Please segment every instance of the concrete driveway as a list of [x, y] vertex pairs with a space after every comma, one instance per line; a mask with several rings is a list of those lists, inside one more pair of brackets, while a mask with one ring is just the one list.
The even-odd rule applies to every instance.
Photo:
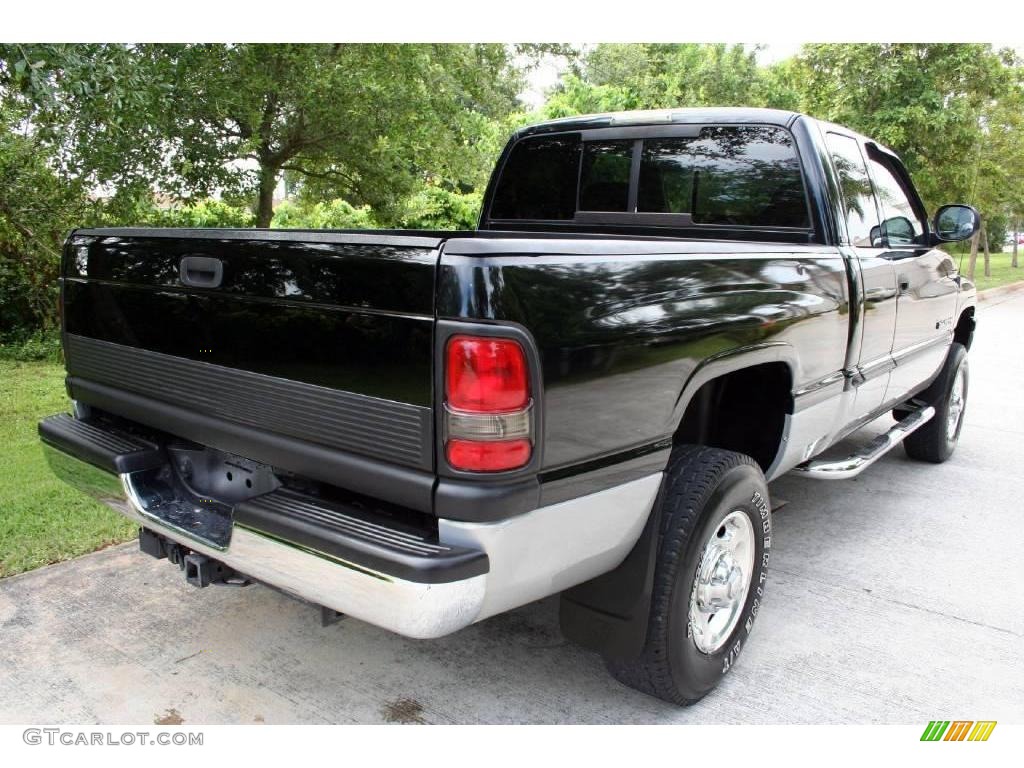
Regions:
[[[900, 449], [854, 481], [826, 483], [787, 476], [773, 484], [775, 535], [768, 593], [753, 639], [722, 686], [694, 708], [678, 709], [624, 688], [607, 675], [599, 658], [562, 641], [557, 628], [557, 600], [547, 600], [481, 623], [441, 641], [410, 641], [351, 619], [324, 629], [315, 610], [263, 587], [193, 589], [176, 570], [125, 545], [0, 582], [0, 722], [346, 723], [350, 722], [507, 723], [912, 723], [961, 718], [1024, 722], [1024, 333], [1024, 291], [984, 302], [971, 363], [969, 407], [961, 444], [952, 460], [941, 467], [910, 462]], [[885, 429], [882, 421], [858, 441]]]

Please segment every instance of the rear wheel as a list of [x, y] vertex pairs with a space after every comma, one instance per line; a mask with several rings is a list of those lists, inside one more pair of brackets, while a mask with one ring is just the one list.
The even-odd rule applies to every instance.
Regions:
[[929, 422], [906, 438], [903, 444], [908, 456], [915, 459], [936, 463], [944, 462], [952, 455], [962, 429], [968, 391], [969, 373], [966, 348], [962, 344], [954, 343], [951, 347], [939, 376], [917, 399], [935, 408], [935, 414]]
[[680, 705], [692, 704], [713, 689], [734, 664], [745, 643], [762, 602], [771, 536], [771, 523], [766, 482], [758, 465], [748, 456], [719, 449], [685, 445], [672, 452], [659, 501], [660, 532], [647, 637], [643, 651], [637, 658], [608, 660], [609, 671], [623, 683], [651, 695]]

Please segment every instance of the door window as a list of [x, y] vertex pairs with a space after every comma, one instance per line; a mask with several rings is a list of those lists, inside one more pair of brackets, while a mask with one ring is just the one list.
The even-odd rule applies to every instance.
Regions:
[[882, 214], [881, 233], [887, 245], [892, 246], [920, 244], [923, 240], [925, 227], [900, 180], [887, 165], [874, 158], [870, 158], [870, 166]]
[[852, 244], [859, 247], [881, 247], [879, 219], [870, 178], [857, 140], [841, 134], [827, 133], [826, 140], [829, 153], [838, 176], [846, 217], [847, 230]]

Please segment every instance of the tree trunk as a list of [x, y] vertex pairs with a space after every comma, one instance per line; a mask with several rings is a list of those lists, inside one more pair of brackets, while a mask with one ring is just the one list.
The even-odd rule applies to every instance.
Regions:
[[1019, 217], [1015, 217], [1014, 222], [1013, 247], [1011, 265], [1014, 269], [1018, 267], [1018, 243], [1020, 235], [1020, 221]]
[[980, 235], [980, 229], [971, 239], [971, 248], [970, 252], [967, 278], [973, 282], [975, 278], [975, 273], [978, 251], [978, 246]]
[[980, 232], [982, 242], [984, 250], [984, 274], [987, 278], [991, 276], [990, 255], [987, 233], [984, 220], [982, 220]]
[[276, 187], [278, 170], [272, 167], [263, 167], [260, 173], [258, 200], [256, 216], [256, 227], [265, 228], [270, 226], [274, 211], [273, 198]]

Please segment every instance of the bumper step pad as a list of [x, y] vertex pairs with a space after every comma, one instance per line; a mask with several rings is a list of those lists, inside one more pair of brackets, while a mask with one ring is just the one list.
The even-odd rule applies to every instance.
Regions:
[[446, 583], [488, 573], [488, 557], [482, 551], [437, 543], [424, 534], [400, 529], [381, 515], [312, 497], [283, 488], [271, 493], [241, 502], [234, 509], [235, 524], [386, 575], [421, 583]]
[[118, 475], [157, 468], [166, 462], [162, 452], [155, 444], [79, 420], [66, 413], [48, 417], [39, 423], [38, 428], [41, 439], [49, 445], [107, 471]]
[[442, 585], [488, 574], [489, 562], [484, 551], [439, 543], [435, 534], [395, 521], [389, 513], [356, 503], [330, 501], [282, 487], [241, 501], [209, 497], [181, 476], [176, 463], [169, 460], [172, 452], [103, 421], [82, 421], [64, 413], [40, 421], [39, 432], [43, 441], [60, 454], [82, 461], [121, 478], [123, 489], [135, 509], [157, 533], [173, 532], [223, 553], [228, 551], [235, 526], [384, 579], [398, 579], [423, 585]]

